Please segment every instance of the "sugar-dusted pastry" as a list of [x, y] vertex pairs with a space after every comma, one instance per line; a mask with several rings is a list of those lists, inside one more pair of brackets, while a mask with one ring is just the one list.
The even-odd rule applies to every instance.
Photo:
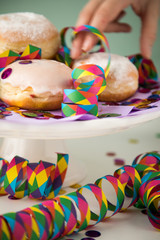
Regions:
[[54, 25], [46, 18], [42, 15], [30, 12], [19, 12], [15, 13], [11, 13], [5, 14], [0, 15], [0, 54], [7, 50], [11, 50], [18, 53], [23, 52], [28, 44], [41, 48], [42, 52], [42, 58], [51, 59], [54, 57], [60, 45], [60, 37], [59, 33]]
[[[138, 88], [138, 72], [135, 66], [130, 61], [127, 57], [119, 56], [120, 55], [111, 54], [111, 61], [110, 70], [107, 79], [106, 78], [107, 84], [105, 89], [98, 97], [99, 101], [111, 101], [116, 102], [124, 100], [130, 97], [135, 93]], [[83, 56], [77, 60], [74, 61], [73, 68], [83, 64], [95, 64], [101, 66], [104, 70], [107, 64], [108, 58], [108, 57], [107, 53], [98, 52], [100, 53], [95, 53], [87, 54]], [[88, 79], [82, 78], [83, 83], [84, 82], [89, 80]]]

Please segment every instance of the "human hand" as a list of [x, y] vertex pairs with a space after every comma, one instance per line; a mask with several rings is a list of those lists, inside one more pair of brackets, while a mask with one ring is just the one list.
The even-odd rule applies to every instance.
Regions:
[[[119, 21], [125, 14], [124, 9], [131, 5], [134, 12], [140, 17], [142, 24], [141, 28], [140, 43], [140, 50], [142, 55], [147, 58], [151, 58], [152, 47], [156, 38], [158, 23], [160, 3], [160, 0], [122, 0], [124, 1], [116, 0], [90, 0], [87, 4], [82, 10], [79, 15], [76, 26], [79, 26], [85, 24], [93, 26], [97, 28], [103, 32], [131, 32], [131, 26], [126, 23], [120, 23]], [[97, 38], [90, 33], [80, 32], [76, 37], [73, 42], [71, 52], [71, 56], [74, 60], [79, 57], [83, 51], [86, 52], [92, 49], [92, 47], [97, 43]]]

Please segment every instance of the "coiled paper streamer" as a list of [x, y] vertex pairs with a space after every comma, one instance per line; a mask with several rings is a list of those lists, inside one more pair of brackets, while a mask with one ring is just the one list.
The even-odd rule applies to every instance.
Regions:
[[158, 74], [155, 66], [152, 60], [151, 59], [147, 59], [143, 57], [143, 56], [139, 54], [135, 54], [135, 55], [128, 56], [128, 57], [133, 64], [135, 65], [138, 71], [139, 75], [139, 85], [141, 88], [150, 89], [154, 88], [158, 81]]
[[[70, 50], [67, 46], [65, 40], [65, 36], [68, 30], [72, 29], [75, 35], [81, 32], [90, 32], [98, 37], [105, 45], [108, 51], [109, 56], [108, 61], [108, 65], [106, 62], [106, 68], [103, 70], [100, 66], [92, 64], [88, 64], [82, 65], [76, 68], [72, 71], [72, 75], [73, 83], [75, 90], [70, 89], [64, 90], [64, 95], [63, 102], [61, 107], [63, 116], [72, 116], [76, 115], [89, 113], [96, 116], [98, 115], [98, 96], [105, 89], [106, 85], [106, 79], [109, 72], [110, 64], [110, 49], [109, 44], [104, 34], [100, 32], [97, 28], [87, 25], [83, 25], [76, 28], [72, 27], [64, 28], [61, 32], [61, 37], [62, 47], [59, 51], [56, 56], [57, 60], [62, 62], [69, 66], [72, 64], [72, 60], [70, 57]], [[88, 78], [92, 77], [92, 80], [88, 80], [87, 82], [81, 82], [82, 78]], [[103, 45], [101, 42], [101, 50]]]
[[29, 45], [28, 45], [24, 51], [23, 53], [19, 53], [18, 55], [18, 53], [11, 51], [13, 50], [8, 50], [1, 54], [0, 55], [0, 72], [8, 65], [17, 60], [40, 59], [41, 57], [41, 49], [35, 46]]
[[[84, 229], [108, 218], [122, 210], [126, 209], [133, 205], [140, 208], [146, 208], [149, 220], [154, 227], [160, 230], [160, 211], [159, 207], [160, 193], [160, 152], [150, 152], [137, 156], [134, 160], [132, 166], [127, 165], [115, 171], [114, 176], [108, 175], [105, 176], [96, 180], [94, 184], [88, 184], [80, 188], [76, 191], [68, 194], [59, 196], [52, 199], [17, 212], [7, 213], [0, 216], [0, 239], [17, 239], [21, 240], [26, 238], [31, 239], [55, 239]], [[117, 203], [115, 204], [109, 201], [103, 190], [103, 182], [108, 181], [113, 186], [117, 199]], [[99, 207], [99, 213], [97, 213], [87, 201], [85, 190], [90, 191], [95, 199], [97, 199]], [[125, 198], [130, 198], [128, 205], [124, 207]], [[137, 206], [139, 199], [142, 204]], [[107, 214], [110, 210], [111, 215]]]
[[41, 161], [37, 163], [30, 163], [25, 159], [18, 156], [15, 156], [10, 163], [2, 158], [0, 160], [1, 167], [0, 172], [0, 195], [4, 195], [8, 194], [13, 197], [18, 198], [22, 198], [28, 195], [29, 198], [40, 199], [51, 199], [55, 197], [59, 192], [61, 188], [64, 181], [68, 166], [68, 154], [57, 153], [57, 164], [49, 163], [50, 162]]

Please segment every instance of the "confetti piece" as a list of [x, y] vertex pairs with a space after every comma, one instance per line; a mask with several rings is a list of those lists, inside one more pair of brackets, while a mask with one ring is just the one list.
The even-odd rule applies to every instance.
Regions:
[[[149, 220], [156, 229], [160, 230], [159, 200], [160, 196], [159, 190], [160, 188], [160, 152], [150, 152], [148, 153], [140, 154], [133, 161], [132, 166], [126, 165], [118, 169], [114, 172], [114, 176], [107, 175], [96, 180], [94, 184], [87, 184], [81, 187], [77, 191], [64, 195], [58, 196], [51, 200], [46, 201], [21, 211], [9, 213], [0, 216], [0, 236], [4, 236], [8, 239], [10, 239], [11, 234], [14, 239], [23, 239], [22, 237], [26, 236], [30, 239], [54, 239], [68, 235], [87, 228], [95, 224], [116, 214], [121, 211], [133, 206], [145, 209]], [[103, 191], [103, 182], [105, 181], [109, 182], [112, 186], [117, 197], [117, 203], [114, 204], [108, 200]], [[91, 192], [99, 205], [99, 211], [97, 214], [97, 206], [95, 210], [87, 201], [86, 190], [90, 194]], [[130, 198], [128, 205], [124, 207], [125, 198]], [[94, 237], [98, 236], [98, 233], [94, 232], [95, 236]]]
[[156, 136], [156, 138], [160, 138], [160, 133], [157, 133]]
[[58, 194], [61, 195], [67, 193], [67, 191], [63, 189], [61, 189]]
[[79, 185], [81, 184], [76, 183], [76, 184], [70, 186], [70, 188], [77, 189], [83, 186]]
[[99, 113], [98, 118], [104, 118], [113, 117], [117, 117], [121, 116], [121, 114], [111, 113], [103, 113], [105, 114], [100, 114]]
[[134, 144], [136, 144], [140, 141], [137, 139], [129, 139], [129, 143]]
[[86, 238], [82, 238], [81, 240], [96, 240], [94, 238], [88, 237], [84, 237]]
[[6, 110], [9, 111], [17, 111], [21, 108], [17, 107], [7, 107]]
[[13, 196], [10, 195], [9, 194], [8, 199], [14, 200], [18, 200], [20, 199]]
[[22, 60], [24, 61], [20, 61], [19, 64], [31, 64], [33, 62], [30, 60]]
[[2, 73], [1, 78], [4, 79], [8, 78], [12, 72], [12, 69], [10, 68], [8, 68]]
[[22, 198], [29, 195], [29, 198], [42, 199], [51, 199], [55, 197], [60, 191], [64, 181], [66, 174], [68, 166], [68, 154], [57, 153], [57, 163], [56, 165], [52, 163], [41, 161], [37, 163], [30, 163], [25, 159], [18, 156], [15, 156], [10, 163], [2, 158], [0, 158], [0, 162], [1, 166], [0, 171], [0, 195], [5, 195], [9, 194], [10, 199], [17, 199]]
[[114, 164], [116, 165], [123, 166], [125, 164], [125, 160], [119, 158], [115, 158], [117, 159], [114, 159]]
[[85, 235], [89, 237], [97, 237], [101, 236], [101, 233], [98, 231], [94, 230], [90, 230], [86, 232]]
[[116, 155], [116, 153], [114, 152], [107, 152], [106, 155], [112, 157]]

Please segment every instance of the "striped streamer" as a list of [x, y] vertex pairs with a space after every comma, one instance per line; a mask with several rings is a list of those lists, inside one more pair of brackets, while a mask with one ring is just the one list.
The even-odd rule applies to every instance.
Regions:
[[72, 75], [73, 83], [75, 90], [67, 89], [64, 91], [64, 95], [63, 102], [61, 106], [62, 116], [65, 117], [83, 114], [87, 114], [88, 113], [93, 115], [98, 116], [98, 95], [103, 92], [106, 87], [106, 80], [109, 72], [110, 66], [110, 49], [109, 44], [104, 34], [94, 27], [87, 25], [83, 25], [76, 28], [73, 27], [65, 28], [61, 31], [61, 40], [62, 46], [58, 52], [56, 57], [58, 61], [64, 62], [67, 66], [71, 67], [72, 63], [72, 60], [70, 56], [70, 49], [67, 47], [65, 39], [66, 34], [69, 29], [73, 30], [74, 36], [80, 32], [89, 32], [97, 36], [100, 40], [101, 46], [100, 51], [104, 50], [103, 42], [109, 53], [108, 64], [106, 58], [106, 68], [104, 69], [97, 65], [91, 64], [82, 65], [72, 70]]
[[9, 164], [6, 160], [0, 158], [1, 167], [0, 172], [0, 195], [5, 195], [9, 194], [11, 197], [18, 198], [22, 198], [26, 196], [30, 198], [39, 199], [52, 199], [57, 196], [61, 188], [65, 178], [68, 166], [68, 154], [57, 153], [57, 164], [55, 164], [43, 161], [39, 161], [38, 163], [30, 163], [25, 159], [18, 156], [15, 156]]
[[135, 55], [128, 56], [128, 57], [130, 60], [136, 67], [138, 71], [139, 75], [139, 85], [141, 88], [150, 89], [155, 88], [155, 86], [158, 82], [158, 74], [155, 66], [152, 60], [151, 59], [147, 59], [143, 57], [143, 56], [139, 54], [135, 54]]
[[29, 45], [25, 48], [24, 52], [20, 53], [19, 54], [10, 50], [8, 50], [4, 52], [1, 54], [0, 55], [0, 72], [7, 66], [17, 60], [21, 60], [36, 59], [40, 59], [41, 57], [41, 49], [35, 46]]
[[[129, 204], [125, 209], [134, 205], [135, 207], [144, 208], [147, 210], [148, 217], [152, 225], [160, 231], [160, 211], [159, 207], [160, 193], [160, 152], [150, 152], [137, 156], [133, 162], [132, 166], [127, 165], [115, 171], [114, 176], [108, 175], [105, 176], [96, 180], [94, 184], [88, 184], [80, 188], [76, 191], [65, 195], [58, 196], [51, 200], [46, 201], [18, 212], [7, 213], [0, 216], [0, 239], [17, 239], [21, 240], [26, 239], [55, 239], [80, 231], [108, 218], [121, 211], [125, 208], [123, 207], [126, 197], [131, 199]], [[103, 184], [105, 181], [109, 182], [113, 188], [118, 202], [115, 204], [107, 199], [110, 197], [105, 195], [103, 190], [104, 189]], [[95, 209], [87, 200], [87, 195], [86, 191], [89, 191], [89, 196], [94, 195], [91, 201], [95, 198], [99, 206], [99, 211], [97, 214], [97, 206]], [[135, 205], [140, 200], [143, 205]], [[110, 211], [112, 214], [108, 215]]]

